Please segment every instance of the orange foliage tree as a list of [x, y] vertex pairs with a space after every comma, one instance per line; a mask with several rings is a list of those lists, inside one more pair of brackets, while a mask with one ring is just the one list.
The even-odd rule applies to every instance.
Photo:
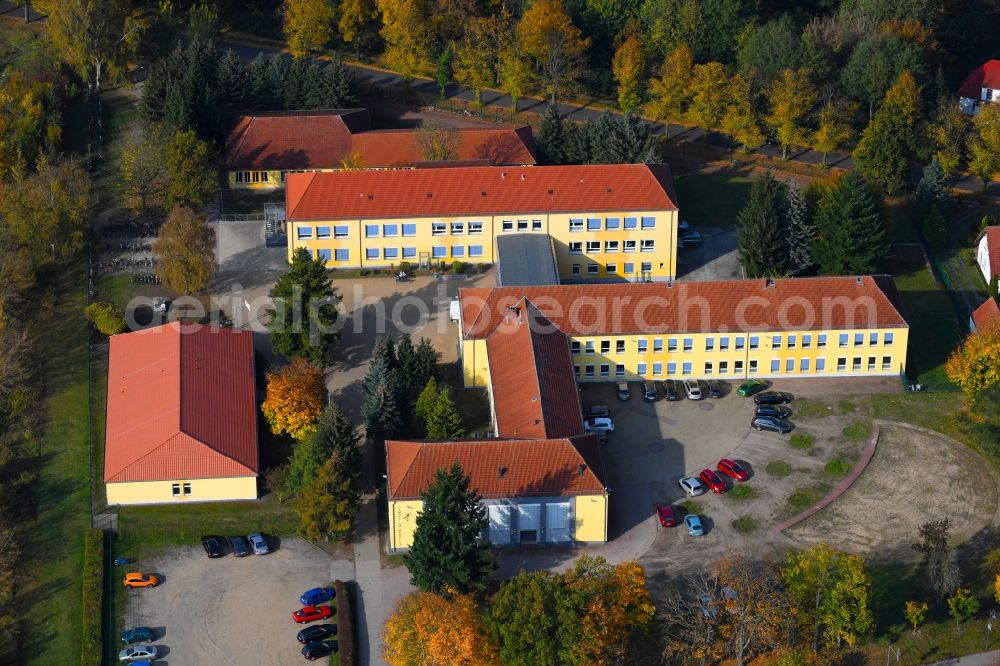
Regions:
[[393, 615], [385, 624], [384, 655], [390, 666], [493, 666], [499, 662], [497, 647], [490, 639], [475, 600], [469, 595], [453, 593], [447, 598], [428, 592], [416, 592], [402, 599]]
[[983, 415], [978, 413], [973, 409], [978, 399], [987, 391], [1000, 383], [1000, 320], [995, 320], [966, 338], [962, 345], [953, 351], [946, 363], [946, 371], [949, 379], [960, 387], [965, 395], [970, 415], [978, 420], [983, 420]]
[[315, 429], [315, 423], [324, 410], [327, 393], [322, 370], [303, 358], [294, 358], [291, 363], [275, 372], [267, 372], [267, 383], [266, 398], [262, 404], [261, 409], [274, 434], [287, 434], [300, 441]]

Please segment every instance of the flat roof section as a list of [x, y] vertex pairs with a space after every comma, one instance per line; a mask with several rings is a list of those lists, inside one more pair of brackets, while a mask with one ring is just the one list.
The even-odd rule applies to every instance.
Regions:
[[559, 284], [558, 270], [550, 236], [540, 233], [522, 233], [497, 236], [497, 286], [534, 286]]

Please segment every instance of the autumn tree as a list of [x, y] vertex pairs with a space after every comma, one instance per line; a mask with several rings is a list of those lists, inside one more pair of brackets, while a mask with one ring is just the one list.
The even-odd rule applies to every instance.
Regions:
[[745, 153], [749, 153], [765, 143], [765, 137], [760, 116], [757, 108], [755, 96], [749, 81], [738, 73], [732, 77], [729, 88], [731, 96], [721, 120], [720, 130], [739, 144]]
[[973, 122], [973, 132], [969, 141], [968, 154], [969, 170], [982, 180], [982, 188], [985, 193], [988, 182], [1000, 171], [1000, 105], [994, 104], [982, 104]]
[[950, 97], [940, 102], [927, 127], [927, 132], [932, 144], [933, 155], [941, 166], [945, 176], [949, 178], [956, 173], [966, 152], [966, 144], [969, 134], [971, 124], [968, 117]]
[[447, 597], [428, 592], [415, 592], [403, 598], [385, 625], [384, 656], [390, 666], [412, 666], [416, 664], [452, 664], [466, 666], [493, 666], [500, 663], [496, 646], [485, 628], [483, 618], [473, 597], [450, 590]]
[[515, 44], [504, 45], [499, 53], [498, 74], [498, 83], [501, 89], [511, 97], [511, 109], [512, 115], [517, 113], [518, 100], [530, 91], [535, 81], [535, 73], [529, 59], [523, 56]]
[[403, 558], [410, 573], [410, 583], [425, 591], [437, 593], [464, 592], [482, 588], [488, 575], [496, 569], [497, 565], [488, 541], [482, 537], [488, 525], [486, 511], [477, 492], [470, 488], [470, 479], [464, 472], [460, 464], [456, 462], [451, 468], [438, 470], [428, 488], [421, 492], [422, 509], [417, 517], [412, 546]]
[[918, 149], [917, 126], [920, 119], [920, 90], [911, 72], [904, 72], [886, 94], [884, 102], [864, 131], [854, 153], [854, 159], [860, 171], [876, 185], [891, 195], [903, 186], [907, 171]]
[[100, 94], [102, 78], [109, 70], [113, 73], [124, 72], [127, 50], [126, 38], [140, 28], [138, 24], [129, 20], [129, 0], [60, 0], [52, 3], [47, 18], [48, 31], [54, 43], [62, 53], [64, 58], [95, 93]]
[[958, 588], [961, 581], [961, 575], [955, 560], [954, 550], [950, 543], [950, 521], [946, 518], [941, 520], [926, 522], [919, 527], [918, 540], [910, 546], [922, 556], [926, 584], [939, 604], [950, 591]]
[[683, 578], [669, 590], [659, 608], [660, 613], [668, 626], [663, 655], [666, 663], [683, 663], [687, 659], [697, 659], [702, 665], [721, 658], [724, 654], [721, 630], [721, 591], [716, 573], [702, 570]]
[[636, 108], [643, 101], [640, 86], [645, 67], [645, 59], [642, 46], [637, 36], [633, 34], [626, 38], [615, 52], [612, 61], [612, 73], [618, 84], [618, 101], [620, 109], [624, 112], [628, 112]]
[[416, 137], [417, 143], [420, 148], [423, 159], [429, 161], [443, 161], [457, 159], [460, 140], [459, 133], [455, 128], [425, 123], [417, 130]]
[[836, 181], [829, 193], [819, 201], [814, 219], [816, 230], [816, 239], [813, 244], [813, 257], [821, 273], [831, 275], [861, 275], [874, 273], [884, 260], [888, 250], [888, 244], [883, 216], [877, 200], [863, 178], [856, 172], [852, 172]]
[[166, 145], [164, 161], [169, 180], [166, 190], [166, 204], [169, 209], [178, 206], [189, 206], [195, 208], [202, 206], [214, 195], [218, 188], [218, 175], [214, 150], [209, 143], [198, 138], [194, 130], [177, 131]]
[[458, 42], [455, 48], [452, 68], [455, 81], [472, 89], [475, 97], [476, 105], [482, 110], [482, 90], [495, 84], [497, 54], [495, 50], [495, 45], [491, 44], [490, 35], [493, 21], [489, 18], [476, 18], [471, 21], [466, 29], [462, 40]]
[[923, 623], [928, 606], [927, 602], [923, 601], [918, 602], [909, 599], [905, 604], [904, 614], [907, 620], [911, 625], [915, 634], [919, 625]]
[[715, 573], [720, 588], [719, 611], [721, 622], [720, 633], [727, 647], [728, 655], [735, 660], [737, 666], [744, 666], [749, 660], [767, 650], [784, 643], [790, 604], [775, 567], [772, 563], [752, 559], [744, 553], [732, 552], [715, 563]]
[[333, 32], [334, 6], [330, 0], [284, 0], [282, 9], [284, 34], [290, 54], [297, 59], [322, 50], [331, 39]]
[[774, 179], [770, 172], [765, 172], [754, 181], [748, 201], [738, 215], [737, 235], [740, 261], [747, 278], [779, 277], [786, 275], [789, 250], [783, 222], [786, 212], [786, 187]]
[[125, 312], [111, 303], [96, 301], [89, 304], [84, 310], [84, 315], [101, 334], [110, 336], [125, 332], [127, 328]]
[[818, 92], [810, 80], [808, 71], [803, 69], [795, 70], [785, 68], [773, 83], [767, 93], [770, 110], [765, 122], [771, 127], [781, 146], [782, 159], [787, 159], [788, 149], [810, 145], [810, 132], [805, 123], [818, 99]]
[[832, 100], [825, 103], [819, 111], [816, 131], [812, 136], [811, 144], [814, 149], [822, 154], [822, 163], [825, 167], [828, 154], [842, 148], [854, 135], [852, 119], [857, 112], [857, 104], [841, 100]]
[[955, 619], [957, 625], [975, 615], [978, 611], [980, 607], [980, 603], [968, 588], [958, 587], [953, 595], [948, 597], [947, 602], [949, 610], [949, 614]]
[[433, 43], [431, 24], [427, 15], [429, 11], [425, 0], [374, 0], [382, 19], [382, 26], [380, 33], [386, 44], [384, 55], [387, 65], [402, 76], [407, 83], [414, 77], [428, 71], [432, 60], [430, 47]]
[[690, 102], [686, 117], [693, 124], [706, 130], [712, 129], [718, 126], [723, 116], [726, 106], [727, 86], [729, 79], [725, 66], [717, 61], [694, 65], [690, 87]]
[[312, 540], [321, 539], [339, 541], [345, 540], [350, 534], [359, 506], [359, 494], [338, 453], [334, 452], [320, 468], [315, 476], [302, 491], [302, 496], [297, 508], [301, 523], [301, 529], [305, 537]]
[[218, 270], [215, 255], [215, 233], [202, 218], [186, 207], [178, 207], [173, 209], [162, 227], [152, 249], [157, 258], [156, 273], [164, 283], [176, 292], [182, 294], [189, 294], [204, 290]]
[[338, 30], [341, 37], [344, 41], [355, 45], [356, 56], [360, 57], [362, 47], [371, 37], [371, 26], [378, 13], [373, 0], [341, 0], [338, 6], [339, 11]]
[[323, 412], [327, 396], [323, 371], [304, 358], [294, 358], [291, 363], [275, 371], [267, 373], [266, 397], [261, 406], [262, 413], [269, 424], [274, 434], [287, 434], [298, 440], [302, 440], [315, 431], [317, 420]]
[[162, 135], [154, 128], [132, 128], [125, 137], [118, 162], [119, 188], [123, 204], [139, 215], [145, 214], [151, 207], [159, 207], [163, 202], [169, 179], [164, 163], [164, 141]]
[[272, 301], [275, 306], [275, 313], [268, 325], [273, 350], [287, 357], [305, 357], [317, 364], [325, 364], [330, 358], [332, 344], [337, 338], [335, 327], [337, 319], [337, 308], [340, 298], [333, 286], [328, 272], [322, 259], [312, 257], [308, 249], [298, 248], [294, 252], [287, 272], [278, 278], [272, 291]]
[[649, 84], [649, 93], [651, 100], [647, 107], [649, 114], [668, 125], [672, 121], [681, 119], [684, 115], [691, 95], [690, 86], [693, 75], [693, 56], [691, 50], [686, 44], [682, 43], [669, 53], [662, 66], [660, 78], [651, 80]]
[[557, 97], [558, 89], [574, 81], [580, 66], [582, 56], [590, 45], [590, 38], [583, 38], [579, 29], [574, 25], [561, 0], [541, 0], [533, 3], [523, 15], [517, 26], [518, 41], [523, 52], [535, 59], [542, 69], [545, 81], [551, 92], [550, 103], [555, 104]]
[[975, 407], [981, 396], [994, 387], [1000, 385], [1000, 322], [994, 320], [968, 336], [950, 355], [945, 366], [949, 379], [960, 387], [965, 396], [967, 411], [974, 419], [983, 420], [984, 418]]

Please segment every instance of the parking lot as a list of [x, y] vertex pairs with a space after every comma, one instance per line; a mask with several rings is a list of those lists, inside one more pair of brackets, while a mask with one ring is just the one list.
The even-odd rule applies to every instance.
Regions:
[[155, 664], [186, 666], [197, 664], [304, 664], [296, 636], [301, 626], [292, 622], [291, 613], [299, 608], [298, 596], [307, 589], [354, 576], [351, 561], [336, 560], [303, 540], [290, 538], [278, 542], [269, 538], [273, 551], [267, 555], [236, 558], [229, 554], [217, 559], [208, 559], [200, 545], [170, 547], [152, 558], [135, 563], [136, 570], [157, 574], [161, 582], [156, 588], [127, 590], [128, 601], [124, 621], [125, 627], [144, 626], [152, 628], [157, 638], [154, 642], [164, 654]]

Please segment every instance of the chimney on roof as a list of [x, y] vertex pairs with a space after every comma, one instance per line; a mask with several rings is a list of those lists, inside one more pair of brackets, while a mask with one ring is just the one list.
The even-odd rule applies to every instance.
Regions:
[[578, 476], [582, 476], [584, 473], [586, 469], [586, 465], [584, 464], [579, 464], [578, 467], [578, 471], [577, 469]]
[[509, 469], [505, 466], [500, 466], [498, 472], [498, 478], [502, 480], [505, 476], [508, 470]]
[[522, 181], [526, 180], [526, 174], [521, 173], [521, 179]]
[[854, 279], [856, 279], [856, 283], [859, 285], [862, 285], [864, 281], [862, 276], [858, 276]]
[[766, 278], [765, 288], [771, 288], [775, 286], [775, 280], [772, 278]]
[[508, 305], [507, 308], [509, 312], [513, 313], [518, 320], [520, 319], [521, 309], [516, 305]]
[[554, 189], [549, 189], [548, 192], [549, 195], [554, 195]]
[[433, 195], [432, 192], [426, 192], [427, 198], [432, 198]]

